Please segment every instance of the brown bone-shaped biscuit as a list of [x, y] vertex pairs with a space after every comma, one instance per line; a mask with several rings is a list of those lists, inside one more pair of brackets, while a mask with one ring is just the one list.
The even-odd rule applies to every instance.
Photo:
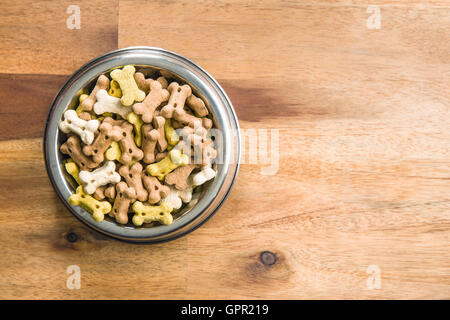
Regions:
[[104, 118], [103, 122], [105, 122], [111, 124], [113, 126], [120, 126], [126, 121], [124, 120], [116, 120], [111, 117], [107, 117], [105, 118]]
[[185, 102], [188, 97], [193, 93], [189, 85], [180, 86], [177, 82], [173, 82], [168, 86], [168, 90], [170, 93], [168, 104], [164, 106], [161, 110], [161, 115], [166, 118], [170, 118], [174, 117], [175, 110], [183, 111], [185, 113], [184, 109]]
[[109, 199], [110, 200], [114, 200], [115, 196], [115, 185], [109, 184], [111, 185], [105, 186], [101, 186], [97, 188], [93, 195], [94, 198], [98, 200], [102, 200], [106, 198], [105, 197]]
[[163, 76], [159, 76], [161, 77], [158, 77], [156, 81], [158, 81], [161, 85], [163, 89], [167, 89], [168, 87], [168, 83], [167, 79]]
[[163, 102], [168, 100], [169, 96], [169, 92], [165, 89], [163, 89], [160, 82], [151, 79], [147, 79], [146, 82], [149, 82], [150, 90], [149, 94], [146, 97], [141, 103], [135, 103], [132, 107], [134, 112], [139, 115], [142, 115], [142, 120], [147, 123], [151, 122], [153, 118], [154, 112], [161, 104]]
[[84, 145], [83, 150], [84, 154], [88, 156], [92, 156], [92, 159], [98, 164], [104, 160], [104, 153], [109, 147], [113, 141], [120, 141], [123, 137], [123, 130], [118, 126], [114, 126], [107, 122], [103, 121], [99, 128], [99, 133], [96, 137], [91, 145]]
[[134, 126], [126, 121], [121, 125], [123, 138], [119, 142], [121, 146], [122, 154], [120, 161], [121, 162], [128, 165], [132, 160], [138, 161], [142, 159], [144, 155], [143, 151], [136, 146], [132, 133]]
[[161, 116], [155, 116], [153, 120], [153, 125], [155, 129], [159, 132], [159, 137], [157, 143], [157, 147], [160, 153], [167, 149], [168, 144], [165, 135], [164, 124], [165, 126], [165, 118]]
[[98, 163], [97, 163], [83, 153], [82, 150], [80, 139], [77, 135], [71, 135], [64, 144], [61, 145], [60, 150], [63, 154], [69, 155], [72, 159], [78, 166], [80, 170], [89, 170], [94, 168], [98, 166]]
[[104, 193], [106, 186], [101, 186], [99, 187], [98, 187], [92, 195], [96, 200], [101, 200], [105, 199], [105, 195]]
[[148, 192], [144, 188], [142, 182], [142, 176], [143, 166], [138, 162], [129, 167], [126, 165], [121, 166], [119, 170], [119, 174], [123, 177], [129, 186], [135, 189], [137, 198], [140, 201], [146, 201], [148, 196]]
[[192, 95], [188, 97], [186, 102], [189, 107], [194, 111], [196, 116], [201, 117], [205, 117], [207, 114], [208, 116], [208, 110], [205, 105], [202, 99], [201, 99], [197, 97], [193, 94], [190, 94]]
[[189, 176], [196, 166], [195, 164], [186, 164], [188, 165], [178, 167], [173, 171], [165, 176], [165, 182], [169, 185], [174, 185], [176, 189], [180, 190], [184, 190], [188, 187], [188, 183], [187, 181]]
[[[139, 89], [143, 91], [144, 91], [147, 95], [150, 90], [150, 84], [152, 79], [145, 79], [145, 75], [144, 74], [140, 72], [136, 72], [134, 76], [134, 77]], [[164, 90], [168, 87], [168, 82], [166, 78], [162, 76], [158, 77], [156, 81], [158, 81], [161, 85]]]
[[144, 186], [147, 190], [149, 195], [148, 196], [148, 202], [152, 204], [154, 204], [158, 202], [163, 198], [168, 196], [170, 192], [170, 188], [169, 187], [162, 184], [160, 182], [157, 178], [149, 175], [147, 171], [145, 171], [142, 175], [142, 179]]
[[104, 191], [104, 195], [110, 200], [114, 200], [116, 196], [116, 190], [115, 185], [111, 185], [107, 187], [106, 188]]
[[97, 92], [101, 89], [108, 90], [109, 86], [109, 80], [106, 76], [102, 74], [98, 78], [95, 86], [91, 92], [88, 98], [87, 98], [82, 102], [81, 107], [84, 111], [91, 111], [96, 101], [96, 96]]
[[186, 112], [185, 110], [176, 109], [173, 114], [173, 118], [182, 123], [191, 126], [191, 127], [202, 126], [207, 129], [210, 129], [212, 126], [212, 120], [211, 120], [207, 118], [199, 118]]
[[214, 147], [214, 143], [210, 138], [203, 143], [202, 154], [202, 166], [206, 166], [211, 165], [211, 161], [217, 157], [217, 152], [215, 148]]
[[142, 145], [142, 149], [144, 153], [143, 162], [149, 164], [155, 162], [155, 149], [160, 135], [158, 131], [154, 129], [153, 129], [152, 125], [148, 124], [142, 126], [142, 138], [143, 136]]
[[128, 212], [130, 204], [136, 200], [136, 193], [133, 187], [129, 187], [125, 182], [121, 181], [116, 186], [116, 192], [117, 194], [113, 206], [112, 213], [118, 223], [125, 224], [128, 222]]
[[134, 74], [134, 78], [137, 85], [139, 89], [143, 91], [144, 91], [147, 95], [150, 90], [149, 82], [147, 81], [150, 79], [145, 79], [145, 75], [141, 72], [137, 72]]
[[[183, 139], [177, 146], [182, 147], [190, 147], [194, 149], [194, 164], [202, 164], [203, 166], [210, 165], [212, 159], [216, 158], [217, 154], [216, 150], [214, 148], [214, 142], [207, 136], [208, 130], [203, 127], [192, 128], [188, 126], [182, 129], [180, 133]], [[197, 158], [201, 157], [201, 159]]]

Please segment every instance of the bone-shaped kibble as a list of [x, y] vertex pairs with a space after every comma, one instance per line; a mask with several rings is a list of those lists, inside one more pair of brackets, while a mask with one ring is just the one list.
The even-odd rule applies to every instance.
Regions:
[[156, 81], [158, 81], [161, 85], [163, 89], [167, 89], [168, 87], [168, 83], [167, 79], [163, 76], [159, 76], [161, 77], [158, 77]]
[[154, 113], [156, 109], [162, 104], [160, 103], [167, 101], [169, 97], [169, 92], [165, 89], [162, 88], [161, 84], [157, 81], [148, 78], [150, 89], [150, 91], [142, 103], [136, 103], [132, 106], [134, 113], [141, 115], [144, 122], [149, 123], [153, 120]]
[[139, 201], [146, 201], [148, 197], [148, 192], [144, 188], [142, 182], [142, 176], [143, 166], [138, 162], [129, 167], [125, 165], [120, 167], [119, 173], [125, 180], [128, 185], [136, 190], [136, 196]]
[[172, 119], [168, 118], [170, 119], [166, 119], [164, 126], [165, 136], [169, 145], [171, 146], [175, 146], [179, 141], [179, 137], [174, 128], [172, 125]]
[[92, 156], [93, 161], [94, 161], [98, 164], [104, 160], [104, 153], [109, 147], [113, 141], [123, 140], [123, 131], [120, 127], [111, 125], [110, 123], [103, 121], [99, 128], [99, 133], [96, 137], [92, 145], [87, 145], [83, 147], [83, 151], [86, 156]]
[[115, 197], [115, 185], [110, 185], [106, 186], [102, 186], [96, 189], [96, 190], [93, 195], [94, 198], [98, 200], [102, 200], [106, 198], [107, 198], [112, 201], [114, 201]]
[[143, 174], [142, 172], [142, 178], [143, 184], [145, 188], [148, 192], [148, 199], [149, 203], [154, 204], [160, 201], [162, 197], [166, 197], [169, 195], [170, 191], [169, 187], [166, 186], [160, 183], [158, 179], [154, 177], [149, 175], [148, 172], [144, 172]]
[[81, 184], [79, 180], [79, 169], [76, 163], [70, 158], [66, 160], [64, 166], [67, 173], [72, 176], [72, 177], [76, 182], [79, 186]]
[[130, 204], [136, 200], [136, 193], [134, 188], [129, 187], [126, 183], [122, 181], [116, 185], [116, 196], [113, 207], [112, 213], [118, 223], [125, 224], [128, 222], [128, 211]]
[[142, 149], [144, 153], [143, 162], [149, 164], [154, 162], [155, 160], [155, 151], [156, 145], [160, 136], [158, 131], [152, 128], [151, 124], [147, 124], [142, 126], [142, 132], [143, 138], [142, 145]]
[[122, 153], [120, 149], [119, 143], [117, 141], [113, 141], [110, 146], [106, 151], [105, 154], [105, 158], [108, 160], [114, 161], [115, 160], [120, 161], [120, 160]]
[[82, 109], [85, 111], [91, 111], [96, 101], [96, 95], [99, 90], [104, 89], [102, 90], [107, 90], [109, 86], [109, 79], [104, 75], [100, 75], [98, 79], [94, 88], [90, 94], [89, 97], [84, 100], [81, 104]]
[[83, 143], [88, 144], [88, 145], [92, 143], [94, 139], [94, 134], [98, 128], [99, 124], [99, 120], [92, 120], [86, 121], [79, 118], [75, 110], [70, 109], [70, 110], [65, 111], [64, 116], [64, 120], [59, 123], [59, 129], [66, 134], [70, 132], [77, 133], [75, 134], [79, 135]]
[[212, 167], [207, 166], [205, 167], [203, 167], [201, 171], [197, 173], [192, 176], [192, 184], [196, 186], [202, 185], [203, 184], [207, 181], [211, 180], [212, 179], [216, 176], [216, 171], [211, 168]]
[[124, 164], [130, 164], [133, 160], [137, 161], [141, 160], [144, 156], [143, 151], [136, 146], [132, 132], [133, 130], [133, 125], [126, 121], [121, 125], [123, 137], [120, 141], [120, 143], [122, 154], [120, 162]]
[[190, 94], [192, 95], [188, 97], [186, 102], [189, 107], [195, 112], [196, 116], [201, 117], [205, 117], [207, 114], [208, 116], [208, 110], [205, 105], [202, 99], [201, 99], [197, 97], [193, 94]]
[[[169, 85], [168, 90], [171, 93], [168, 104], [161, 109], [161, 115], [166, 118], [173, 118], [178, 121], [186, 125], [193, 127], [202, 126], [208, 129], [212, 128], [212, 120], [205, 118], [199, 118], [187, 112], [185, 108], [185, 103], [187, 99], [193, 93], [189, 85], [178, 86], [180, 85], [174, 81]], [[193, 100], [195, 105], [198, 105], [198, 101]]]
[[80, 181], [83, 185], [84, 191], [88, 194], [93, 194], [98, 187], [106, 185], [110, 183], [118, 183], [121, 179], [119, 173], [115, 172], [116, 166], [114, 161], [107, 161], [103, 166], [91, 172], [85, 171], [80, 171], [79, 176]]
[[173, 114], [173, 118], [182, 123], [191, 127], [202, 126], [207, 129], [210, 129], [212, 126], [212, 120], [207, 118], [199, 118], [186, 112], [185, 110], [176, 109]]
[[115, 185], [109, 185], [107, 186], [102, 186], [97, 188], [93, 195], [94, 198], [98, 200], [102, 200], [106, 198], [107, 198], [110, 200], [114, 201], [115, 197]]
[[106, 187], [107, 186], [99, 186], [92, 195], [95, 199], [100, 201], [105, 199], [104, 191]]
[[61, 145], [60, 150], [63, 154], [69, 155], [74, 162], [78, 165], [79, 169], [84, 170], [92, 169], [98, 166], [98, 163], [94, 161], [89, 157], [85, 155], [82, 151], [80, 138], [75, 135], [71, 135], [64, 144]]
[[[150, 84], [152, 80], [153, 79], [145, 79], [145, 78], [144, 74], [140, 72], [136, 72], [134, 75], [134, 78], [139, 89], [143, 91], [147, 94], [149, 93], [150, 89]], [[164, 90], [168, 87], [168, 83], [166, 78], [162, 76], [158, 78], [157, 79], [157, 80], [161, 85]]]
[[165, 182], [169, 185], [174, 185], [176, 189], [181, 190], [185, 190], [188, 186], [188, 180], [189, 176], [196, 166], [195, 164], [187, 164], [187, 165], [176, 168], [175, 170], [165, 176]]
[[105, 194], [106, 186], [100, 186], [102, 187], [98, 187], [94, 193], [92, 195], [95, 199], [100, 201], [105, 199], [106, 198]]
[[116, 195], [116, 190], [115, 185], [111, 185], [107, 187], [106, 187], [104, 191], [104, 194], [108, 199], [113, 200], [115, 199]]
[[111, 204], [106, 201], [99, 201], [88, 195], [84, 193], [82, 185], [76, 189], [76, 193], [71, 195], [69, 198], [69, 203], [73, 205], [80, 206], [88, 211], [93, 214], [94, 220], [99, 222], [103, 220], [105, 215], [111, 211]]
[[116, 80], [119, 84], [122, 92], [122, 96], [120, 100], [124, 106], [131, 106], [135, 101], [139, 102], [144, 100], [145, 96], [145, 92], [139, 89], [134, 78], [135, 69], [132, 65], [128, 65], [121, 69], [116, 69], [111, 71], [110, 75], [112, 79]]
[[97, 101], [94, 105], [94, 112], [100, 115], [106, 113], [112, 113], [120, 115], [125, 120], [127, 116], [132, 111], [131, 107], [127, 107], [122, 104], [120, 99], [109, 95], [106, 90], [103, 89], [98, 91], [96, 95]]
[[67, 172], [71, 175], [78, 184], [79, 185], [81, 184], [79, 178], [79, 169], [76, 163], [71, 159], [69, 159], [65, 164], [65, 168]]
[[190, 202], [192, 198], [192, 194], [193, 190], [191, 186], [183, 190], [178, 190], [173, 187], [170, 187], [170, 191], [169, 195], [161, 200], [161, 203], [167, 203], [171, 205], [174, 209], [180, 209], [182, 205], [183, 201], [184, 203], [188, 203]]
[[124, 120], [116, 120], [114, 119], [110, 116], [104, 118], [103, 122], [111, 124], [113, 126], [119, 126], [119, 127], [126, 121]]
[[165, 135], [164, 124], [165, 126], [165, 118], [161, 116], [155, 116], [153, 120], [153, 125], [155, 129], [159, 132], [159, 136], [157, 142], [157, 147], [160, 153], [167, 149], [168, 144]]
[[176, 110], [182, 111], [185, 113], [184, 107], [186, 99], [193, 93], [189, 85], [180, 86], [177, 82], [173, 82], [168, 86], [168, 90], [170, 93], [168, 104], [161, 109], [161, 115], [167, 118], [172, 118]]
[[142, 143], [142, 134], [141, 129], [144, 122], [142, 121], [141, 117], [133, 112], [132, 112], [128, 114], [126, 119], [134, 126], [135, 137], [134, 137], [136, 145], [139, 147], [141, 147]]
[[116, 80], [112, 80], [110, 83], [110, 89], [108, 90], [108, 94], [115, 97], [119, 98], [122, 97], [122, 92], [118, 83]]
[[150, 90], [150, 81], [148, 81], [152, 79], [145, 79], [145, 78], [144, 74], [140, 72], [136, 72], [134, 75], [134, 78], [137, 85], [139, 89], [145, 92], [147, 95]]
[[144, 223], [149, 223], [155, 221], [162, 223], [160, 224], [168, 225], [173, 222], [173, 218], [170, 212], [174, 209], [167, 203], [163, 203], [158, 206], [145, 206], [141, 201], [137, 201], [133, 204], [132, 209], [135, 213], [133, 217], [133, 222], [136, 226], [140, 226]]
[[175, 148], [184, 148], [188, 146], [194, 148], [194, 163], [203, 165], [201, 166], [206, 166], [211, 165], [211, 161], [216, 158], [217, 152], [214, 147], [214, 142], [207, 136], [208, 130], [202, 127], [196, 127], [194, 128], [187, 126], [180, 131], [180, 135], [183, 137], [183, 141], [180, 142]]
[[178, 167], [182, 165], [188, 164], [190, 160], [187, 155], [181, 154], [181, 150], [174, 149], [169, 152], [169, 155], [159, 162], [157, 163], [151, 164], [146, 167], [147, 172], [151, 175], [157, 177], [161, 182], [166, 175]]

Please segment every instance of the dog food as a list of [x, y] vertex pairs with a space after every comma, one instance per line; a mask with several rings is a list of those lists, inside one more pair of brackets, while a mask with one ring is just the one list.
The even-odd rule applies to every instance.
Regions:
[[69, 201], [72, 205], [80, 206], [92, 214], [95, 221], [101, 222], [107, 214], [119, 224], [133, 223], [136, 227], [147, 223], [151, 226], [171, 224], [174, 220], [174, 215], [184, 207], [189, 208], [195, 205], [192, 199], [197, 199], [202, 185], [216, 176], [215, 161], [217, 154], [215, 143], [209, 136], [210, 129], [214, 126], [204, 100], [193, 94], [193, 88], [188, 84], [171, 81], [170, 76], [159, 75], [127, 65], [99, 76], [92, 90], [85, 88], [81, 91], [78, 107], [65, 111], [58, 128], [66, 135], [66, 140], [59, 149], [66, 157], [64, 164], [68, 177], [76, 187], [76, 191], [70, 196]]

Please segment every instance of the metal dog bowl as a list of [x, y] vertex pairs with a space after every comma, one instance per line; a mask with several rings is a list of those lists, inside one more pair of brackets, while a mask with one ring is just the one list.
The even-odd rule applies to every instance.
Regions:
[[[208, 73], [191, 61], [178, 54], [160, 48], [146, 47], [130, 47], [107, 53], [89, 62], [73, 74], [60, 90], [53, 102], [48, 116], [44, 138], [44, 151], [45, 161], [49, 177], [58, 196], [73, 215], [91, 228], [109, 236], [122, 240], [134, 242], [158, 242], [177, 238], [194, 230], [212, 216], [225, 200], [231, 189], [238, 171], [240, 155], [240, 141], [238, 121], [231, 102], [219, 84]], [[215, 179], [207, 182], [194, 203], [190, 203], [174, 216], [174, 222], [170, 225], [159, 225], [148, 227], [137, 227], [130, 225], [121, 225], [108, 218], [101, 222], [96, 222], [90, 213], [78, 206], [72, 206], [67, 200], [74, 191], [74, 187], [70, 182], [64, 168], [64, 157], [59, 150], [66, 137], [57, 127], [65, 110], [76, 106], [82, 88], [91, 87], [99, 75], [112, 69], [130, 64], [134, 65], [138, 71], [143, 68], [168, 75], [177, 80], [191, 85], [194, 93], [203, 98], [211, 114], [215, 127], [220, 133], [221, 138], [215, 140], [220, 162], [214, 165], [217, 172]]]

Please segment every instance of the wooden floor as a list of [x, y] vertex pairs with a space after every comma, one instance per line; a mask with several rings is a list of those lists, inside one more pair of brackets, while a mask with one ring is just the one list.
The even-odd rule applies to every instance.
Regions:
[[[113, 1], [66, 1], [6, 0], [0, 12], [0, 244], [0, 298], [55, 299], [140, 299], [261, 298], [280, 299], [450, 298], [450, 1], [370, 1], [371, 7], [361, 1]], [[85, 62], [109, 50], [136, 45], [157, 46], [180, 53], [198, 63], [221, 83], [234, 104], [243, 130], [279, 129], [279, 169], [275, 175], [263, 175], [260, 170], [268, 165], [257, 159], [256, 165], [246, 158], [229, 198], [213, 218], [195, 232], [174, 241], [156, 245], [134, 245], [111, 240], [84, 227], [64, 208], [52, 189], [44, 167], [42, 137], [50, 103], [64, 81]], [[76, 2], [81, 10], [81, 30], [66, 28], [67, 7]], [[78, 265], [81, 270], [81, 290], [66, 289], [67, 266]], [[376, 30], [377, 7], [380, 14], [380, 28]]]

